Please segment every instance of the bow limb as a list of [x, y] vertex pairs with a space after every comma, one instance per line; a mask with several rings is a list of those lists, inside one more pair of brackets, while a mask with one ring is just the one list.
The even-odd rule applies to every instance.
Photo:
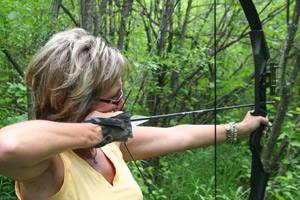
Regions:
[[[250, 35], [251, 42], [255, 67], [255, 110], [250, 114], [257, 116], [261, 116], [265, 117], [267, 115], [266, 102], [266, 90], [267, 82], [266, 84], [267, 75], [266, 70], [267, 62], [269, 58], [269, 53], [267, 45], [262, 27], [258, 14], [254, 5], [251, 0], [239, 0], [241, 4], [250, 26], [251, 30], [249, 33]], [[260, 155], [262, 148], [260, 141], [262, 136], [262, 132], [265, 126], [262, 123], [255, 131], [251, 133], [250, 142], [250, 149], [252, 153], [251, 183], [251, 190], [249, 198], [251, 200], [259, 200], [263, 199], [265, 190], [270, 174], [265, 171], [261, 162]]]

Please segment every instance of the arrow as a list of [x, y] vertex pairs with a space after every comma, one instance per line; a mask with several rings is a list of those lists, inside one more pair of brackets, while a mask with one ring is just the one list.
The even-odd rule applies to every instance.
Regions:
[[[201, 110], [190, 111], [177, 113], [165, 114], [161, 115], [149, 116], [134, 115], [131, 117], [131, 121], [132, 125], [136, 125], [136, 126], [144, 123], [151, 119], [165, 118], [167, 117], [182, 116], [192, 114], [196, 114], [210, 112], [217, 110], [215, 111], [220, 111], [232, 109], [238, 108], [249, 107], [256, 106], [253, 104], [246, 104], [242, 105], [239, 105], [227, 107], [214, 108]], [[270, 102], [266, 102], [266, 104], [273, 104], [276, 102], [274, 101], [268, 101]]]

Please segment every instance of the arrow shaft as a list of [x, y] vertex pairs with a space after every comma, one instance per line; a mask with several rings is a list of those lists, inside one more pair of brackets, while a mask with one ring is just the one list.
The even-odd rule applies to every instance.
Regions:
[[[132, 122], [135, 121], [147, 120], [152, 119], [164, 118], [168, 117], [181, 116], [192, 114], [198, 114], [202, 113], [211, 112], [217, 110], [215, 111], [220, 111], [232, 109], [239, 108], [248, 107], [252, 107], [256, 105], [252, 104], [245, 104], [243, 105], [239, 105], [227, 107], [214, 108], [201, 110], [190, 111], [177, 113], [166, 114], [160, 115], [150, 116], [142, 118], [135, 119], [131, 119]], [[271, 102], [266, 102], [266, 104], [272, 104], [276, 103], [273, 101], [269, 101]]]

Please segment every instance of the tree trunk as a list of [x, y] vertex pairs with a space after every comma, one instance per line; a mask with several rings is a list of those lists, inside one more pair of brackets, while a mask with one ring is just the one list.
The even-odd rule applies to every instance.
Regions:
[[271, 171], [269, 164], [272, 154], [273, 150], [275, 147], [278, 138], [280, 134], [280, 132], [287, 110], [290, 99], [293, 93], [292, 90], [299, 71], [300, 65], [300, 55], [298, 55], [296, 63], [293, 71], [291, 75], [290, 74], [290, 79], [288, 83], [286, 83], [285, 77], [287, 77], [286, 72], [286, 68], [289, 55], [293, 45], [298, 26], [300, 11], [300, 0], [297, 0], [296, 3], [292, 20], [288, 27], [288, 36], [287, 36], [282, 55], [281, 55], [279, 63], [279, 77], [280, 101], [278, 105], [277, 110], [272, 129], [270, 136], [262, 154], [262, 161], [265, 168], [269, 171]]
[[128, 17], [130, 14], [131, 13], [133, 0], [129, 0], [127, 1], [123, 1], [122, 8], [122, 12], [121, 21], [118, 33], [119, 39], [118, 37], [117, 47], [121, 52], [123, 49], [125, 36], [127, 35], [127, 31], [126, 29], [128, 21]]
[[95, 0], [81, 0], [81, 12], [82, 20], [81, 25], [82, 23], [82, 28], [91, 33], [92, 33], [93, 29], [93, 9], [94, 11]]
[[165, 42], [167, 33], [167, 23], [173, 23], [171, 21], [171, 20], [168, 22], [168, 17], [172, 8], [173, 4], [173, 0], [166, 0], [166, 3], [164, 3], [165, 6], [163, 8], [161, 17], [160, 28], [159, 32], [160, 30], [161, 35], [160, 39], [158, 43], [158, 49], [157, 54], [160, 58], [161, 57], [165, 46]]
[[184, 42], [187, 30], [187, 24], [188, 26], [190, 12], [191, 10], [192, 0], [189, 0], [188, 3], [188, 5], [186, 9], [186, 12], [183, 25], [182, 30], [180, 41], [180, 48], [183, 48], [184, 46]]
[[52, 32], [52, 31], [55, 27], [57, 18], [59, 13], [59, 9], [61, 4], [61, 0], [53, 0], [52, 16], [51, 21], [50, 28], [50, 32]]
[[107, 4], [107, 0], [102, 0], [100, 5], [99, 8], [98, 12], [96, 14], [95, 25], [94, 32], [94, 36], [97, 36], [101, 31], [102, 17], [104, 13], [105, 15], [107, 8], [106, 10]]
[[109, 0], [109, 17], [110, 21], [109, 26], [109, 33], [110, 39], [114, 44], [115, 39], [114, 41], [115, 37], [114, 39], [115, 35], [115, 25], [114, 18], [113, 5], [113, 1], [111, 0]]

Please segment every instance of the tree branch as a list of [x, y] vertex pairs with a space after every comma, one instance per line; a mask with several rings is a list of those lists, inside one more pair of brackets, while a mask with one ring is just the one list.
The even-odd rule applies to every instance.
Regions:
[[[300, 0], [296, 0], [296, 4], [294, 10], [293, 18], [291, 22], [288, 27], [288, 33], [284, 47], [283, 52], [280, 58], [279, 65], [279, 71], [278, 69], [279, 76], [280, 100], [279, 104], [277, 108], [277, 111], [273, 125], [274, 124], [273, 128], [267, 143], [262, 153], [262, 162], [264, 166], [267, 166], [270, 159], [280, 133], [281, 128], [286, 114], [292, 91], [294, 83], [294, 80], [290, 79], [288, 84], [284, 78], [287, 77], [286, 72], [287, 60], [293, 45], [296, 34], [298, 27], [299, 18], [300, 14]], [[293, 73], [292, 72], [291, 78], [295, 79], [299, 71], [300, 65], [300, 52], [297, 57], [296, 62]]]
[[76, 20], [73, 16], [71, 12], [62, 4], [60, 4], [61, 7], [64, 11], [70, 18], [72, 22], [73, 22], [76, 27], [80, 27], [80, 23], [77, 21]]
[[268, 166], [265, 166], [265, 170], [270, 173], [277, 165], [280, 158], [284, 151], [288, 145], [289, 143], [289, 139], [287, 135], [285, 135], [280, 145], [277, 149], [274, 155], [270, 161]]
[[24, 73], [21, 67], [15, 60], [9, 51], [2, 47], [2, 50], [4, 54], [5, 54], [8, 59], [13, 65], [19, 74], [22, 78], [24, 77]]

